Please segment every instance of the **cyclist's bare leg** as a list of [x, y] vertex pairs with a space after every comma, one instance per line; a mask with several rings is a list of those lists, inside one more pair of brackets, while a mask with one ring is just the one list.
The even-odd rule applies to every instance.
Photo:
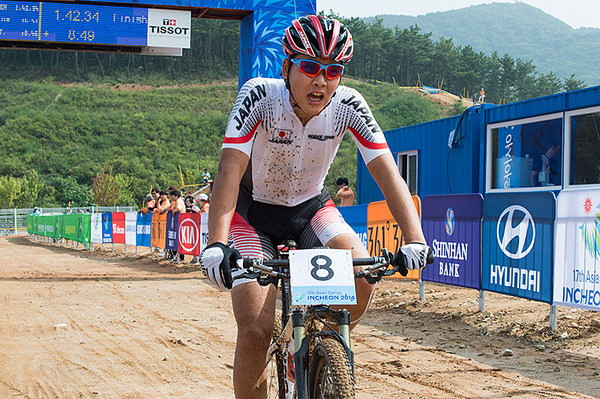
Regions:
[[[376, 286], [369, 283], [363, 278], [355, 280], [356, 285], [357, 305], [347, 305], [336, 307], [340, 309], [345, 308], [351, 313], [351, 328], [353, 328], [360, 320], [368, 308], [370, 304], [372, 293]], [[351, 249], [353, 258], [365, 258], [370, 256], [366, 249], [356, 234], [341, 234], [336, 236], [326, 243], [325, 246], [336, 249]], [[354, 271], [355, 273], [361, 270], [361, 267], [356, 266]]]
[[274, 286], [262, 287], [256, 281], [235, 286], [231, 292], [233, 309], [238, 329], [233, 374], [234, 390], [236, 399], [252, 399], [257, 398], [264, 399], [266, 395], [266, 366], [265, 362], [266, 354], [271, 338], [274, 321], [275, 300], [276, 290]]

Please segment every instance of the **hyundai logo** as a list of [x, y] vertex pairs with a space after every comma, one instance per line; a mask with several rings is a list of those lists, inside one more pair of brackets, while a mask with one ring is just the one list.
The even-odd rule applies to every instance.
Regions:
[[[514, 205], [505, 209], [498, 220], [497, 229], [497, 240], [501, 250], [507, 256], [512, 259], [520, 259], [526, 256], [531, 250], [535, 242], [535, 224], [533, 218], [526, 208], [518, 205]], [[516, 243], [509, 246], [516, 238]], [[505, 226], [501, 232], [501, 225]]]

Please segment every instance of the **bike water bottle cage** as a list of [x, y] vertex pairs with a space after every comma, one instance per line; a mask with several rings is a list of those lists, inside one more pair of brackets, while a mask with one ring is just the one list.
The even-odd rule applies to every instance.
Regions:
[[344, 66], [341, 64], [332, 64], [324, 65], [318, 62], [313, 60], [299, 59], [290, 59], [290, 63], [291, 62], [297, 65], [298, 70], [307, 76], [311, 77], [315, 77], [322, 71], [320, 70], [325, 70], [325, 74], [328, 80], [333, 80], [342, 76], [343, 74]]

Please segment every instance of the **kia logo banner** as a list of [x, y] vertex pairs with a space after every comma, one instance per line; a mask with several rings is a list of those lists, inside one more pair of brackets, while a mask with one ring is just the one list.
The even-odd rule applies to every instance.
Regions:
[[492, 193], [486, 194], [483, 210], [482, 235], [482, 262], [481, 267], [482, 289], [534, 300], [551, 303], [552, 299], [554, 231], [556, 199], [553, 192], [530, 192], [528, 193]]
[[434, 263], [425, 267], [421, 272], [421, 278], [425, 281], [431, 281], [481, 290], [480, 277], [480, 243], [481, 239], [480, 230], [483, 213], [483, 197], [479, 194], [463, 194], [461, 195], [446, 195], [426, 196], [423, 201], [423, 230], [426, 240], [431, 247], [435, 257]]
[[200, 252], [200, 239], [201, 235], [200, 214], [196, 213], [185, 213], [179, 214], [178, 247], [177, 252], [181, 254], [185, 254], [198, 256]]

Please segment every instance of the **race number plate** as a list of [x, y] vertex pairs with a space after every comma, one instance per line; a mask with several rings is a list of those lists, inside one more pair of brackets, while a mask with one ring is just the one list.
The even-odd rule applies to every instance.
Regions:
[[321, 304], [334, 305], [356, 304], [356, 296], [351, 251], [338, 249], [306, 249], [289, 251], [292, 299], [293, 305], [317, 305]]

